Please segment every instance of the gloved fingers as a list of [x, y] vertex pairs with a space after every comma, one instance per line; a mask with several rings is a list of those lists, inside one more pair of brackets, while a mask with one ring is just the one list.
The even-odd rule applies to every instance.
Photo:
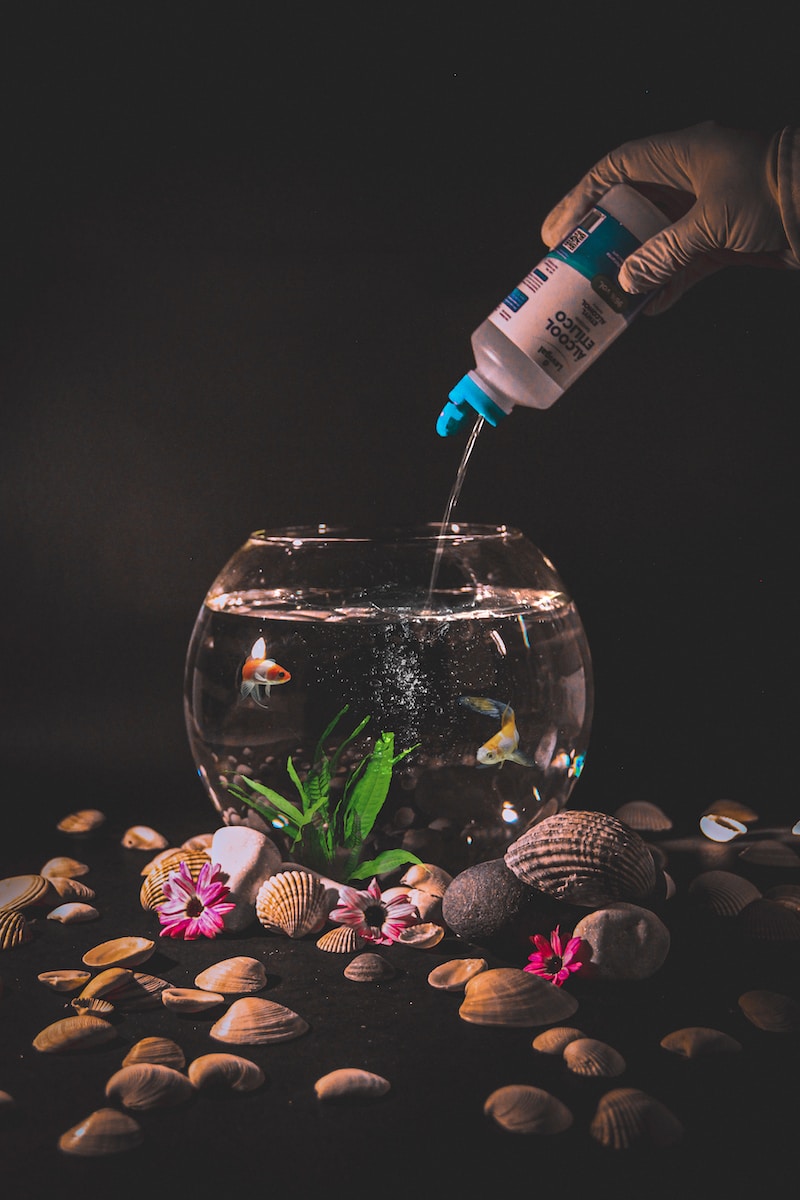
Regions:
[[715, 241], [713, 235], [704, 225], [702, 211], [696, 205], [686, 216], [657, 233], [626, 258], [619, 272], [619, 283], [624, 290], [637, 294], [644, 293], [668, 282], [674, 275], [715, 250]]

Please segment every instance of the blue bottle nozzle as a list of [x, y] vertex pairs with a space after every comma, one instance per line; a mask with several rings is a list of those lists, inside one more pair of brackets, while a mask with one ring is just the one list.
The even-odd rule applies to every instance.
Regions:
[[466, 374], [450, 392], [448, 402], [441, 411], [436, 424], [437, 433], [443, 437], [452, 436], [460, 431], [467, 421], [474, 418], [476, 412], [490, 424], [495, 427], [506, 414], [473, 379], [470, 374]]

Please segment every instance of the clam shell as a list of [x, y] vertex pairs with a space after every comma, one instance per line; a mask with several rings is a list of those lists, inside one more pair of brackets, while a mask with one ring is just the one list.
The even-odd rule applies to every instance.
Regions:
[[217, 1041], [234, 1044], [265, 1044], [293, 1039], [302, 1035], [309, 1029], [308, 1023], [290, 1008], [266, 999], [255, 997], [244, 997], [233, 1002], [227, 1011], [214, 1024], [209, 1031], [210, 1036]]
[[436, 989], [451, 992], [460, 992], [464, 991], [466, 984], [476, 975], [488, 969], [487, 960], [482, 958], [463, 958], [449, 960], [436, 966], [428, 975], [427, 980], [430, 985]]
[[648, 847], [639, 834], [611, 815], [600, 812], [566, 810], [549, 817], [531, 827], [506, 850], [505, 863], [519, 879], [549, 896], [578, 905], [593, 907], [620, 900], [634, 902], [645, 899], [653, 893], [657, 882], [655, 863]]
[[572, 1113], [561, 1101], [543, 1089], [525, 1084], [511, 1084], [498, 1088], [489, 1095], [483, 1106], [483, 1112], [508, 1132], [528, 1134], [553, 1135], [563, 1132], [573, 1124]]
[[759, 820], [759, 816], [753, 809], [739, 801], [728, 799], [723, 799], [714, 802], [705, 809], [703, 815], [710, 815], [715, 814], [726, 817], [747, 825], [754, 824]]
[[420, 949], [429, 949], [434, 947], [442, 941], [445, 935], [445, 928], [436, 922], [418, 922], [417, 924], [409, 926], [401, 931], [396, 939], [399, 944], [407, 945]]
[[702, 834], [712, 841], [722, 843], [728, 842], [747, 833], [747, 827], [744, 823], [733, 818], [717, 812], [711, 812], [701, 817], [699, 824]]
[[259, 959], [246, 956], [236, 956], [219, 961], [203, 970], [195, 978], [194, 983], [197, 988], [225, 994], [230, 993], [250, 993], [258, 991], [266, 985], [267, 979], [266, 967]]
[[190, 850], [200, 850], [209, 851], [211, 845], [213, 840], [214, 834], [210, 832], [191, 836], [182, 843], [182, 848]]
[[747, 1019], [758, 1028], [768, 1032], [783, 1033], [794, 1033], [800, 1030], [800, 1004], [790, 996], [767, 989], [753, 989], [739, 996], [738, 1003], [741, 1010]]
[[108, 995], [113, 998], [113, 994], [118, 992], [133, 979], [134, 974], [131, 969], [119, 967], [113, 967], [101, 972], [93, 978], [90, 977], [80, 993], [80, 998], [102, 997]]
[[137, 1011], [161, 1006], [160, 996], [164, 989], [170, 986], [166, 980], [153, 975], [136, 972], [131, 972], [133, 977], [108, 993], [109, 998], [113, 1001], [116, 1007], [125, 1009], [129, 1011]]
[[743, 847], [739, 853], [739, 857], [750, 863], [761, 866], [788, 868], [800, 868], [800, 855], [790, 846], [776, 839], [764, 839]]
[[62, 1134], [58, 1141], [58, 1146], [61, 1151], [70, 1154], [84, 1156], [100, 1156], [129, 1150], [141, 1144], [143, 1140], [143, 1133], [138, 1123], [129, 1115], [109, 1107], [96, 1110], [83, 1120]]
[[25, 874], [5, 878], [0, 880], [0, 910], [12, 909], [20, 911], [32, 906], [50, 903], [56, 894], [52, 888], [49, 880], [40, 874]]
[[32, 939], [32, 931], [31, 924], [26, 918], [23, 912], [12, 909], [0, 910], [0, 951], [13, 949]]
[[49, 912], [46, 919], [60, 922], [64, 924], [83, 923], [98, 919], [100, 915], [99, 910], [91, 904], [77, 901], [72, 901], [58, 905]]
[[300, 938], [319, 931], [325, 923], [328, 911], [326, 886], [319, 877], [308, 872], [288, 870], [269, 877], [263, 882], [258, 891], [255, 904], [257, 917], [263, 927], [269, 931], [283, 932], [292, 938]]
[[603, 1041], [588, 1036], [568, 1041], [563, 1050], [563, 1058], [566, 1065], [573, 1074], [590, 1077], [617, 1077], [626, 1070], [625, 1058], [613, 1047]]
[[139, 898], [141, 907], [152, 912], [167, 901], [162, 887], [169, 877], [171, 871], [177, 871], [179, 864], [184, 862], [192, 878], [196, 883], [204, 864], [211, 862], [207, 852], [200, 850], [178, 850], [166, 851], [160, 862], [147, 872], [140, 888]]
[[62, 901], [74, 901], [87, 902], [95, 899], [95, 891], [80, 880], [67, 876], [52, 875], [48, 878], [52, 887]]
[[101, 997], [83, 997], [77, 996], [70, 1002], [70, 1006], [78, 1013], [88, 1014], [102, 1017], [110, 1015], [114, 1011], [114, 1007], [113, 1003]]
[[703, 1056], [738, 1052], [742, 1049], [741, 1045], [736, 1039], [724, 1032], [713, 1028], [698, 1026], [690, 1026], [673, 1031], [662, 1038], [660, 1044], [664, 1049], [686, 1058], [693, 1058]]
[[182, 1069], [185, 1065], [185, 1054], [179, 1045], [170, 1038], [155, 1036], [150, 1036], [141, 1039], [133, 1045], [122, 1060], [122, 1067], [143, 1063], [153, 1063], [171, 1067], [177, 1070]]
[[608, 1148], [622, 1150], [642, 1146], [665, 1148], [676, 1144], [682, 1139], [684, 1132], [683, 1125], [663, 1103], [641, 1090], [634, 1088], [617, 1088], [609, 1091], [601, 1098], [590, 1124], [590, 1134], [595, 1141]]
[[123, 835], [121, 841], [122, 846], [129, 849], [156, 851], [167, 848], [169, 844], [165, 836], [148, 825], [135, 825], [128, 828]]
[[173, 1011], [190, 1013], [203, 1011], [209, 1008], [217, 1006], [225, 1001], [225, 996], [221, 993], [205, 989], [169, 986], [161, 991], [160, 996], [162, 1004], [168, 1009]]
[[743, 934], [748, 937], [764, 942], [787, 943], [800, 941], [800, 912], [778, 902], [762, 897], [752, 901], [744, 907], [738, 915], [737, 920]]
[[586, 1037], [585, 1033], [576, 1027], [564, 1026], [555, 1026], [540, 1033], [532, 1040], [532, 1047], [539, 1052], [557, 1056], [561, 1056], [566, 1046], [577, 1039], [582, 1039]]
[[83, 809], [68, 814], [57, 823], [57, 827], [60, 831], [75, 834], [91, 832], [104, 824], [106, 818], [102, 811], [95, 809]]
[[160, 1063], [141, 1062], [124, 1066], [110, 1077], [105, 1086], [105, 1094], [108, 1099], [117, 1101], [128, 1109], [141, 1110], [174, 1106], [186, 1102], [196, 1092], [192, 1081], [178, 1070]]
[[45, 878], [49, 878], [53, 876], [61, 878], [76, 878], [87, 874], [90, 869], [88, 865], [68, 856], [57, 856], [50, 859], [44, 864], [39, 873]]
[[198, 1089], [222, 1088], [238, 1092], [250, 1092], [261, 1086], [265, 1080], [264, 1071], [254, 1062], [238, 1055], [223, 1053], [209, 1053], [198, 1057], [191, 1062], [188, 1068], [188, 1076], [194, 1086]]
[[355, 956], [345, 967], [343, 973], [348, 980], [359, 982], [381, 982], [392, 978], [397, 974], [394, 966], [380, 954], [368, 950]]
[[328, 930], [317, 939], [316, 944], [319, 949], [332, 953], [350, 953], [365, 945], [364, 941], [353, 927], [341, 925]]
[[577, 1010], [578, 1003], [572, 995], [542, 979], [517, 968], [501, 968], [487, 970], [476, 975], [465, 985], [465, 997], [459, 1009], [459, 1016], [469, 1022], [482, 1025], [524, 1027], [549, 1024], [567, 1019]]
[[377, 1099], [387, 1093], [391, 1086], [389, 1081], [380, 1075], [359, 1068], [339, 1068], [328, 1073], [317, 1079], [314, 1085], [314, 1090], [317, 1098], [324, 1101], [354, 1099]]
[[69, 992], [76, 991], [87, 983], [91, 977], [91, 972], [71, 969], [61, 969], [43, 972], [37, 976], [38, 980], [53, 990], [59, 992]]
[[87, 951], [82, 958], [84, 964], [93, 968], [109, 968], [115, 966], [134, 966], [142, 963], [152, 956], [155, 948], [155, 942], [149, 938], [127, 935], [103, 942]]
[[401, 878], [400, 883], [406, 887], [429, 893], [441, 899], [453, 878], [450, 874], [438, 866], [430, 863], [418, 863], [409, 867]]
[[614, 816], [631, 828], [641, 833], [660, 833], [672, 829], [673, 823], [670, 817], [656, 804], [648, 801], [639, 800], [625, 803], [615, 810]]
[[34, 1048], [43, 1053], [54, 1053], [85, 1048], [113, 1040], [116, 1036], [116, 1030], [107, 1021], [92, 1015], [76, 1015], [61, 1019], [45, 1027], [33, 1040], [32, 1044]]
[[701, 873], [691, 880], [687, 889], [687, 896], [693, 906], [700, 911], [714, 916], [727, 917], [734, 916], [752, 901], [761, 898], [761, 892], [753, 883], [742, 876], [730, 871], [722, 870], [710, 870]]

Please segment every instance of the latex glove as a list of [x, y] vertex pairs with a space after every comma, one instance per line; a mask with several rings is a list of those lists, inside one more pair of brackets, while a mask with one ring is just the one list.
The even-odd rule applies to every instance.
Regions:
[[624, 290], [637, 295], [661, 288], [645, 308], [651, 315], [669, 308], [689, 287], [727, 265], [751, 265], [778, 268], [800, 268], [789, 246], [779, 210], [776, 171], [777, 136], [733, 129], [708, 121], [680, 131], [665, 133], [623, 144], [596, 163], [580, 182], [555, 206], [542, 225], [542, 240], [551, 248], [560, 242], [612, 184], [629, 183], [654, 202], [673, 223], [630, 254], [621, 267], [618, 280]]

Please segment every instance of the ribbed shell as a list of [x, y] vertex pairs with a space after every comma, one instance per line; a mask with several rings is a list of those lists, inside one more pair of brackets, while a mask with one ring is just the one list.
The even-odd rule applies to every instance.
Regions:
[[528, 829], [505, 853], [505, 862], [515, 875], [527, 884], [556, 899], [591, 907], [603, 905], [619, 900], [638, 902], [653, 894], [657, 879], [654, 860], [645, 842], [636, 832], [607, 813], [569, 810], [549, 817]]
[[172, 871], [177, 871], [180, 862], [185, 863], [193, 880], [196, 882], [203, 866], [211, 860], [207, 851], [178, 849], [169, 854], [166, 854], [156, 866], [146, 874], [140, 889], [140, 904], [143, 909], [154, 911], [167, 900], [162, 888]]
[[586, 1038], [585, 1033], [578, 1028], [567, 1026], [557, 1026], [546, 1030], [539, 1034], [533, 1039], [532, 1046], [538, 1052], [557, 1056], [561, 1056], [566, 1046], [576, 1040]]
[[572, 1125], [573, 1119], [571, 1112], [559, 1099], [544, 1090], [530, 1085], [519, 1084], [500, 1087], [490, 1094], [484, 1104], [483, 1112], [508, 1132], [527, 1134], [553, 1135], [564, 1131]]
[[48, 903], [53, 898], [55, 893], [48, 879], [39, 874], [27, 874], [0, 879], [0, 910], [12, 909], [21, 910], [33, 905]]
[[571, 994], [538, 977], [517, 968], [496, 968], [476, 974], [465, 986], [465, 995], [458, 1012], [462, 1019], [475, 1024], [497, 1026], [525, 1027], [548, 1024], [568, 1019], [577, 1010], [578, 1002]]
[[327, 919], [327, 887], [317, 876], [305, 871], [285, 871], [271, 876], [263, 882], [257, 894], [255, 907], [258, 920], [267, 931], [282, 932], [295, 939], [317, 932], [321, 929]]
[[320, 936], [316, 942], [317, 948], [330, 953], [350, 953], [364, 946], [365, 942], [353, 927], [341, 925], [328, 930]]
[[208, 1032], [214, 1040], [235, 1044], [265, 1044], [293, 1039], [305, 1033], [309, 1028], [308, 1023], [294, 1011], [278, 1003], [257, 997], [244, 997], [234, 1002], [223, 1016], [216, 1021]]
[[641, 1090], [634, 1088], [616, 1088], [606, 1093], [600, 1100], [590, 1124], [590, 1133], [595, 1140], [608, 1148], [620, 1150], [651, 1146], [662, 1148], [672, 1146], [682, 1139], [684, 1131], [682, 1124], [664, 1104]]
[[598, 1039], [584, 1037], [567, 1042], [563, 1051], [563, 1059], [570, 1071], [579, 1076], [594, 1077], [615, 1077], [622, 1074], [626, 1068], [625, 1059], [615, 1048]]
[[152, 1063], [171, 1067], [180, 1071], [185, 1065], [185, 1054], [179, 1045], [171, 1039], [157, 1036], [150, 1036], [141, 1039], [134, 1044], [122, 1060], [122, 1067], [143, 1063]]
[[355, 956], [344, 969], [343, 974], [349, 980], [359, 982], [380, 982], [394, 977], [396, 973], [395, 969], [389, 961], [381, 955], [375, 952], [365, 951]]
[[753, 989], [739, 996], [738, 1005], [747, 1019], [758, 1028], [768, 1032], [781, 1033], [795, 1033], [800, 1031], [800, 1004], [793, 997], [767, 989]]
[[42, 1053], [56, 1053], [78, 1049], [82, 1049], [112, 1040], [117, 1036], [115, 1028], [103, 1019], [90, 1015], [76, 1015], [55, 1021], [43, 1029], [33, 1040], [33, 1047]]
[[687, 889], [687, 895], [692, 905], [700, 911], [713, 916], [726, 917], [736, 916], [748, 903], [761, 897], [761, 893], [757, 886], [744, 877], [733, 872], [722, 870], [710, 870], [701, 873], [691, 880]]
[[643, 833], [660, 833], [672, 829], [673, 823], [670, 817], [657, 805], [652, 802], [644, 800], [627, 802], [615, 810], [614, 816], [634, 830]]
[[30, 940], [32, 936], [31, 926], [22, 912], [10, 909], [0, 911], [0, 951], [13, 949]]

